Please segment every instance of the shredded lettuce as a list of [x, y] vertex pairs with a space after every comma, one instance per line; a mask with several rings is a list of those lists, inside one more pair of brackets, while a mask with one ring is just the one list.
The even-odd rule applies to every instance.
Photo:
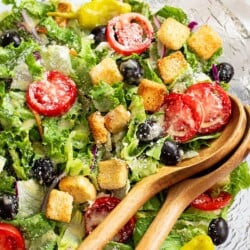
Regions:
[[19, 181], [17, 182], [18, 202], [19, 204], [17, 218], [21, 218], [19, 219], [25, 218], [40, 212], [43, 200], [45, 193], [46, 190], [34, 180], [30, 179], [26, 181]]
[[164, 18], [168, 18], [171, 17], [182, 23], [186, 25], [189, 23], [187, 15], [184, 11], [180, 8], [169, 6], [165, 6], [159, 10], [156, 14], [157, 15]]
[[107, 112], [113, 109], [119, 105], [122, 104], [126, 106], [125, 95], [123, 88], [123, 83], [121, 83], [113, 84], [112, 86], [104, 82], [103, 82], [99, 84], [95, 86], [94, 86], [90, 92], [90, 95], [93, 101], [95, 107], [98, 111], [103, 112]]
[[66, 45], [70, 48], [72, 48], [79, 52], [81, 49], [81, 40], [78, 34], [73, 30], [68, 28], [61, 27], [60, 28], [52, 17], [47, 17], [47, 18], [41, 21], [40, 24], [40, 25], [45, 27], [47, 31], [47, 34], [48, 38], [52, 40], [57, 42], [57, 43], [62, 45]]

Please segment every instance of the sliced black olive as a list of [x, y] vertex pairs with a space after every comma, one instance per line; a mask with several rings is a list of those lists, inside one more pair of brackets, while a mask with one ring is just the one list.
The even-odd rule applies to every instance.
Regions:
[[53, 164], [50, 159], [45, 157], [46, 158], [40, 158], [36, 160], [35, 161], [33, 166], [32, 167], [32, 174], [35, 179], [41, 184], [45, 184], [45, 185], [49, 186], [56, 177], [57, 176], [57, 172]]
[[166, 165], [176, 165], [181, 159], [181, 155], [179, 146], [176, 142], [172, 141], [166, 140], [163, 145], [160, 156], [160, 162], [161, 162]]
[[144, 74], [144, 72], [143, 68], [138, 61], [138, 60], [133, 59], [129, 59], [125, 61], [122, 61], [119, 66], [120, 71], [124, 78], [124, 81], [130, 84], [138, 84]]
[[95, 35], [94, 36], [95, 43], [96, 45], [102, 42], [106, 41], [106, 26], [104, 25], [98, 25], [100, 26], [96, 26], [91, 32], [91, 34]]
[[20, 45], [21, 41], [21, 39], [19, 35], [16, 31], [7, 31], [7, 32], [1, 35], [0, 42], [1, 46], [5, 47], [6, 46], [12, 43], [13, 43], [14, 47], [18, 47]]
[[7, 220], [9, 219], [13, 219], [16, 215], [18, 211], [18, 201], [16, 195], [8, 194], [4, 194], [0, 196], [0, 217]]
[[140, 124], [139, 125], [137, 129], [136, 134], [137, 138], [142, 142], [149, 142], [159, 138], [160, 137], [162, 132], [162, 128], [161, 128], [160, 124], [153, 120], [146, 120], [146, 121]]
[[212, 240], [215, 245], [219, 245], [225, 242], [228, 236], [229, 231], [227, 222], [224, 219], [220, 217], [220, 218], [213, 219], [210, 223], [208, 229], [208, 234], [211, 238]]
[[[217, 65], [216, 66], [218, 72], [218, 76], [220, 82], [221, 81], [228, 83], [232, 78], [234, 74], [234, 69], [232, 65], [228, 63], [223, 62]], [[213, 75], [211, 71], [210, 74], [213, 80], [215, 80]]]

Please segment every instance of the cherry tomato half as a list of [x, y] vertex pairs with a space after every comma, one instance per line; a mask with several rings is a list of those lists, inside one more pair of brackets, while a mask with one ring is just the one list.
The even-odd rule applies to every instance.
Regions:
[[227, 192], [223, 191], [221, 191], [218, 196], [214, 197], [210, 197], [212, 196], [207, 192], [203, 193], [196, 198], [191, 204], [192, 207], [202, 210], [204, 210], [208, 211], [220, 209], [228, 205], [230, 202], [232, 198], [231, 194]]
[[35, 82], [30, 84], [27, 92], [26, 99], [28, 106], [33, 110], [42, 115], [49, 116], [58, 116], [63, 114], [67, 112], [71, 107], [74, 103], [77, 95], [77, 91], [76, 86], [73, 80], [72, 80], [67, 76], [60, 72], [56, 71], [50, 71], [45, 73], [45, 77], [43, 80]]
[[15, 227], [9, 224], [4, 223], [0, 223], [0, 249], [3, 250], [25, 250], [25, 246], [24, 239], [20, 231]]
[[166, 133], [172, 136], [174, 140], [180, 142], [184, 142], [190, 139], [195, 136], [199, 129], [202, 119], [202, 110], [199, 103], [194, 100], [191, 96], [184, 94], [175, 93], [171, 93], [165, 96], [164, 105], [163, 107], [165, 112], [165, 123], [164, 125]]
[[228, 95], [224, 89], [217, 84], [206, 82], [201, 82], [203, 83], [198, 83], [191, 86], [187, 89], [185, 93], [195, 98], [201, 104], [203, 111], [203, 120], [199, 129], [199, 133], [204, 134], [212, 133], [217, 131], [222, 128], [226, 124], [227, 124], [230, 118], [231, 112], [231, 101]]
[[153, 36], [153, 28], [151, 24], [148, 19], [144, 16], [140, 14], [131, 12], [133, 13], [128, 13], [117, 16], [112, 19], [108, 22], [106, 34], [109, 45], [117, 52], [124, 55], [129, 55], [133, 53], [139, 54], [143, 52], [150, 46]]
[[[115, 197], [105, 196], [106, 197], [101, 197], [96, 199], [94, 203], [91, 207], [89, 207], [84, 216], [85, 218], [85, 227], [87, 234], [91, 233], [105, 218], [119, 203], [121, 200]], [[113, 241], [120, 242], [125, 242], [129, 239], [133, 232], [135, 225], [135, 221], [136, 223], [135, 217], [132, 217], [127, 223], [118, 233], [115, 237], [114, 235]]]

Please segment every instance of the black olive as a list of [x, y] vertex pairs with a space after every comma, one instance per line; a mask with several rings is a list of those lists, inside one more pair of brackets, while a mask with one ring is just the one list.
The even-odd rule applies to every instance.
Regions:
[[160, 137], [162, 132], [162, 128], [161, 128], [160, 124], [153, 120], [147, 120], [144, 122], [139, 124], [138, 129], [137, 127], [136, 135], [138, 139], [142, 142], [149, 142], [159, 138]]
[[[218, 76], [220, 82], [221, 81], [228, 83], [232, 78], [234, 74], [234, 69], [232, 65], [228, 63], [222, 62], [224, 63], [221, 63], [217, 65], [216, 66], [218, 72]], [[210, 71], [210, 75], [211, 75], [213, 80], [215, 80], [212, 73]]]
[[120, 71], [124, 78], [124, 81], [130, 84], [138, 84], [144, 74], [144, 72], [143, 68], [138, 61], [138, 60], [133, 59], [129, 59], [125, 61], [122, 61], [119, 66]]
[[176, 165], [181, 159], [180, 149], [178, 144], [176, 142], [172, 141], [166, 140], [163, 145], [163, 146], [161, 150], [160, 158], [160, 162], [161, 162], [166, 165]]
[[208, 234], [211, 238], [213, 242], [215, 245], [219, 245], [225, 242], [228, 236], [228, 225], [226, 221], [222, 218], [221, 217], [219, 218], [213, 219], [210, 223], [208, 229]]
[[18, 47], [20, 45], [21, 41], [21, 39], [19, 35], [16, 31], [7, 31], [7, 32], [1, 35], [0, 42], [1, 46], [5, 47], [6, 46], [12, 43], [13, 43], [14, 47]]
[[9, 219], [13, 219], [16, 215], [18, 211], [18, 201], [16, 195], [8, 194], [4, 194], [0, 196], [0, 217], [7, 220]]
[[57, 172], [53, 164], [50, 159], [45, 157], [46, 158], [42, 158], [35, 160], [34, 164], [32, 167], [32, 174], [35, 179], [41, 184], [50, 185], [57, 175]]
[[104, 25], [98, 25], [100, 26], [96, 26], [91, 32], [91, 34], [95, 35], [94, 36], [95, 43], [96, 45], [102, 42], [106, 41], [106, 26]]

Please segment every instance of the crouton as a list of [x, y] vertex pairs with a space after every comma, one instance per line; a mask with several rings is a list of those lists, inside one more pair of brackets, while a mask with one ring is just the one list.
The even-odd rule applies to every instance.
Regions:
[[177, 76], [179, 76], [183, 71], [183, 70], [187, 68], [188, 64], [180, 50], [158, 60], [157, 65], [158, 63], [158, 67], [161, 77], [163, 80], [165, 84], [169, 84], [173, 82]]
[[60, 180], [59, 184], [59, 188], [60, 190], [68, 193], [73, 196], [75, 204], [76, 203], [82, 203], [86, 201], [94, 200], [96, 197], [96, 190], [94, 186], [89, 180], [88, 178], [78, 175], [80, 176], [67, 176]]
[[151, 112], [155, 112], [159, 110], [159, 109], [162, 105], [164, 101], [164, 97], [166, 93], [166, 86], [163, 84], [158, 83], [147, 79], [142, 79], [138, 87], [138, 95], [140, 95], [142, 97], [144, 105], [145, 110]]
[[105, 115], [104, 120], [105, 118], [105, 125], [108, 130], [112, 133], [115, 134], [121, 132], [127, 125], [131, 117], [131, 115], [129, 111], [125, 109], [126, 108], [122, 105], [120, 105]]
[[98, 173], [97, 180], [101, 188], [104, 189], [110, 190], [117, 189], [121, 188], [125, 186], [128, 178], [128, 168], [127, 163], [123, 161], [118, 159], [110, 159], [112, 160], [100, 161], [98, 164]]
[[89, 73], [93, 84], [96, 85], [103, 81], [111, 85], [114, 83], [121, 82], [123, 79], [123, 77], [120, 72], [116, 63], [113, 59], [109, 58], [105, 58], [98, 64], [91, 69]]
[[206, 25], [204, 25], [197, 30], [199, 31], [194, 32], [188, 40], [188, 44], [189, 48], [201, 58], [205, 60], [207, 60], [212, 57], [212, 56], [218, 49], [222, 47], [222, 41], [220, 37], [210, 26]]
[[165, 47], [171, 50], [179, 50], [184, 44], [188, 38], [190, 34], [190, 29], [186, 26], [179, 22], [173, 18], [167, 18], [163, 23], [157, 33], [158, 38], [162, 44], [163, 43]]
[[72, 202], [73, 204], [73, 197], [69, 194], [65, 192], [54, 189], [50, 192], [46, 209], [46, 217], [53, 220], [69, 223], [71, 219], [71, 216], [73, 207]]
[[[72, 7], [71, 3], [62, 1], [63, 2], [59, 2], [57, 6], [57, 11], [63, 13], [68, 13], [72, 12]], [[66, 27], [67, 23], [68, 23], [68, 19], [63, 17], [55, 16], [55, 21], [57, 22], [58, 26], [62, 27]]]
[[104, 123], [104, 118], [101, 114], [100, 112], [93, 112], [88, 118], [88, 120], [89, 126], [95, 141], [98, 145], [105, 143], [108, 141], [109, 133], [107, 129], [105, 128]]

